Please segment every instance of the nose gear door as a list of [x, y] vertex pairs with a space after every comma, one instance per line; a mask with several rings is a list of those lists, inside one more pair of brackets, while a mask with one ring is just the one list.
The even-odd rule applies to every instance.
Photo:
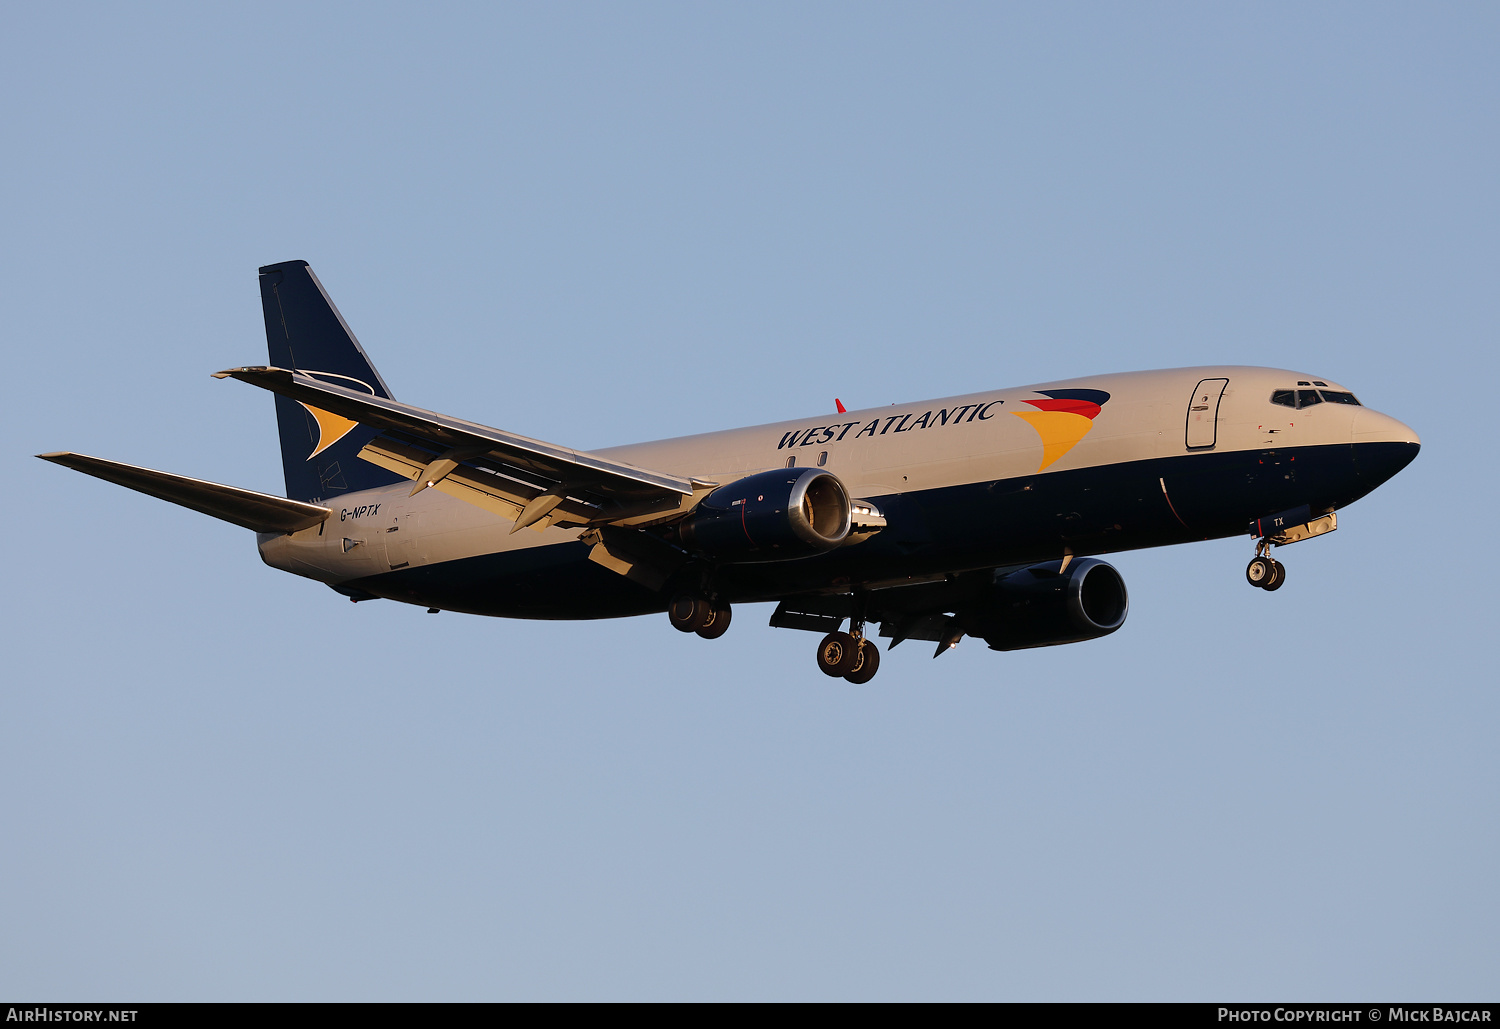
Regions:
[[1200, 381], [1192, 394], [1186, 415], [1185, 443], [1188, 450], [1204, 450], [1214, 448], [1216, 440], [1218, 410], [1229, 380], [1225, 378], [1213, 378]]

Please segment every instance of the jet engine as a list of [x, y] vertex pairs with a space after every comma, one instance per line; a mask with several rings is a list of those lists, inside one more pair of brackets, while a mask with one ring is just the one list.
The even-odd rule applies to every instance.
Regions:
[[852, 503], [842, 482], [832, 473], [814, 468], [784, 468], [748, 476], [712, 491], [677, 529], [684, 547], [726, 560], [745, 562], [771, 562], [807, 557], [839, 547], [851, 533]]
[[1108, 635], [1122, 626], [1128, 613], [1128, 596], [1123, 578], [1111, 565], [1093, 558], [1074, 560], [1061, 572], [1055, 564], [1036, 565], [1010, 573], [994, 583], [991, 602], [961, 618], [965, 633], [983, 638], [992, 649], [1005, 651], [1078, 642]]

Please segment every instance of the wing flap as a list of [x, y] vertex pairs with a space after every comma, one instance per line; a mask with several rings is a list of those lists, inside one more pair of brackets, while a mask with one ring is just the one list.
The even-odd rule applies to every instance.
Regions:
[[[512, 520], [518, 519], [528, 505], [554, 488], [549, 485], [539, 485], [466, 465], [459, 465], [433, 483], [433, 488]], [[429, 452], [417, 446], [378, 436], [362, 449], [359, 457], [416, 481], [431, 465], [432, 459]], [[554, 524], [588, 525], [600, 517], [600, 511], [577, 499], [564, 497], [558, 505], [531, 526], [539, 530]]]
[[[611, 525], [633, 528], [669, 521], [685, 513], [715, 486], [700, 484], [690, 497], [671, 492], [623, 503], [599, 504], [570, 493], [569, 483], [525, 481], [495, 468], [470, 463], [459, 465], [431, 483], [433, 488], [513, 521], [521, 519], [528, 507], [547, 496], [562, 498], [533, 523], [522, 525], [540, 531], [553, 525], [587, 527]], [[433, 456], [429, 449], [385, 437], [377, 437], [361, 450], [359, 457], [415, 481], [432, 468]]]
[[653, 591], [660, 591], [675, 573], [689, 558], [685, 552], [647, 533], [610, 526], [602, 526], [584, 533], [580, 538], [590, 546], [589, 560]]
[[314, 526], [327, 519], [332, 512], [327, 508], [258, 492], [69, 452], [35, 455], [42, 459], [258, 532], [288, 533]]

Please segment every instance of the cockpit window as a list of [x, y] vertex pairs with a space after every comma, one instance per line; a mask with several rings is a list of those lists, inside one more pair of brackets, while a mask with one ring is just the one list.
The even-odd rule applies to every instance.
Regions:
[[1298, 409], [1305, 408], [1324, 402], [1355, 406], [1362, 406], [1352, 393], [1332, 390], [1292, 389], [1274, 390], [1270, 399], [1272, 404]]

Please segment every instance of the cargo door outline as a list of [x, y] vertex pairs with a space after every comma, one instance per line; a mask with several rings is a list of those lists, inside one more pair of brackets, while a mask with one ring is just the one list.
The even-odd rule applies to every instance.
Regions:
[[408, 512], [396, 517], [393, 524], [385, 530], [387, 564], [391, 571], [424, 563], [418, 549], [419, 523], [420, 514]]
[[1229, 381], [1226, 377], [1200, 380], [1189, 400], [1185, 426], [1185, 445], [1188, 450], [1211, 450], [1216, 444], [1218, 412]]

